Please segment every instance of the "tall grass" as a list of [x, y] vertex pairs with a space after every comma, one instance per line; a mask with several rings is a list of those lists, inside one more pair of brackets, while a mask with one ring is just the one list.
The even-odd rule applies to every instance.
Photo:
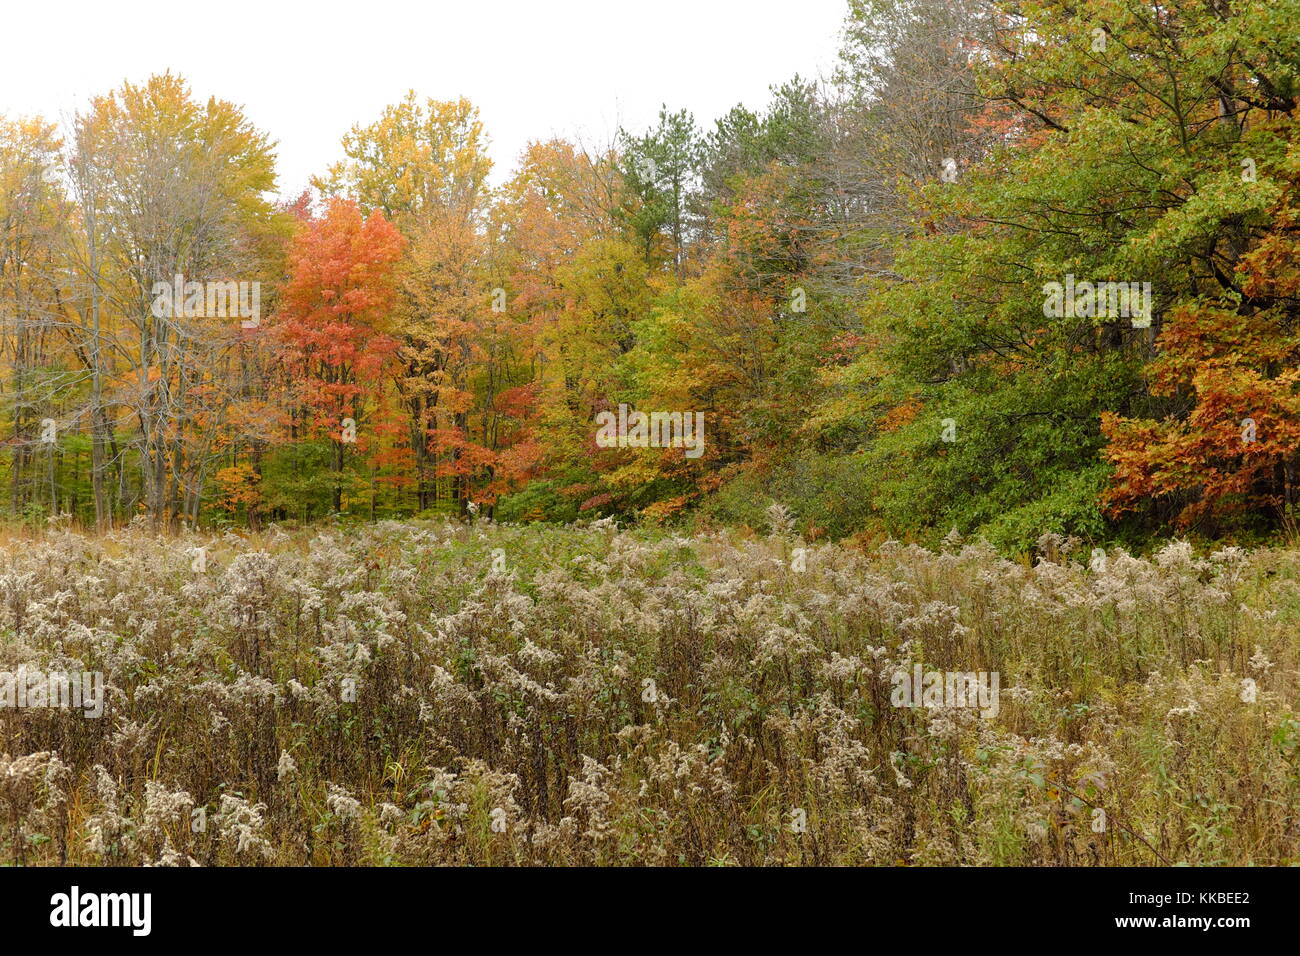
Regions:
[[[0, 667], [103, 671], [108, 701], [101, 720], [60, 708], [0, 710], [0, 859], [22, 864], [356, 864], [981, 865], [1280, 864], [1300, 862], [1299, 557], [1291, 551], [1197, 553], [1174, 542], [1147, 561], [1120, 552], [1086, 555], [1071, 542], [1047, 537], [1033, 566], [954, 540], [938, 552], [889, 544], [869, 553], [840, 545], [806, 546], [779, 520], [771, 536], [624, 533], [609, 525], [544, 527], [389, 522], [348, 530], [159, 538], [138, 527], [100, 536], [57, 531], [0, 545]], [[1002, 691], [999, 713], [893, 706], [892, 677], [920, 662], [925, 669], [999, 672]]]

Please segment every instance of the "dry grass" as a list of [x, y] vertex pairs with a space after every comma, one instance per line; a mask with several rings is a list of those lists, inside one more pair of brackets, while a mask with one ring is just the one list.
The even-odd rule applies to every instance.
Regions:
[[[1300, 556], [1290, 551], [1194, 553], [1174, 543], [1146, 562], [1116, 551], [1086, 567], [1068, 560], [1073, 543], [1047, 540], [1034, 567], [954, 542], [942, 554], [890, 544], [871, 554], [833, 545], [809, 549], [804, 572], [790, 569], [796, 541], [784, 527], [765, 539], [728, 533], [690, 538], [623, 533], [609, 526], [558, 528], [389, 523], [332, 532], [273, 530], [259, 537], [158, 538], [137, 527], [99, 538], [61, 531], [0, 546], [0, 669], [102, 670], [108, 686], [106, 715], [98, 721], [64, 709], [0, 710], [0, 860], [18, 863], [199, 864], [1279, 864], [1300, 862], [1299, 687]], [[918, 662], [928, 669], [998, 671], [1003, 694], [998, 716], [891, 706], [891, 675]], [[193, 572], [191, 547], [207, 547], [207, 570]], [[1242, 701], [1242, 679], [1258, 683], [1255, 702]], [[1093, 832], [1093, 806], [1106, 810], [1105, 831]]]

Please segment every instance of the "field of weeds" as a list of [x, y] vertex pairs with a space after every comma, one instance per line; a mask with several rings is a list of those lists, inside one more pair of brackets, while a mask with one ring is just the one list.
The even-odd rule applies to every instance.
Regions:
[[[952, 540], [939, 553], [892, 543], [869, 553], [837, 545], [804, 547], [778, 513], [769, 536], [632, 534], [601, 523], [580, 527], [410, 523], [218, 536], [157, 537], [139, 526], [102, 536], [57, 532], [0, 543], [0, 661], [9, 697], [0, 713], [0, 861], [16, 864], [235, 865], [622, 865], [976, 865], [1283, 864], [1300, 862], [1300, 560], [1290, 551], [1200, 553], [1174, 542], [1147, 560], [1046, 537], [1034, 562], [1005, 560], [986, 547]], [[1001, 693], [996, 707], [895, 706], [898, 678], [921, 671], [996, 673]], [[102, 713], [17, 698], [39, 674], [103, 674]]]

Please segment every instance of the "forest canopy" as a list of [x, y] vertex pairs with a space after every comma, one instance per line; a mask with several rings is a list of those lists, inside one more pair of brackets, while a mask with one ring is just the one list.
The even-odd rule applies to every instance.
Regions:
[[[171, 72], [97, 96], [65, 124], [0, 114], [0, 481], [4, 516], [38, 523], [62, 515], [101, 528], [142, 517], [161, 527], [478, 513], [506, 522], [618, 520], [762, 525], [774, 500], [791, 509], [807, 537], [937, 540], [953, 529], [1016, 550], [1049, 533], [1099, 540], [1164, 535], [1255, 536], [1294, 531], [1300, 484], [1300, 136], [1300, 1], [1056, 2], [849, 0], [834, 74], [778, 82], [766, 104], [703, 120], [666, 104], [652, 129], [624, 130], [602, 147], [556, 139], [534, 142], [495, 186], [485, 127], [473, 103], [410, 92], [342, 137], [342, 155], [295, 201], [277, 200], [274, 143], [234, 103], [199, 99]], [[600, 422], [629, 421], [627, 433], [604, 441]]]

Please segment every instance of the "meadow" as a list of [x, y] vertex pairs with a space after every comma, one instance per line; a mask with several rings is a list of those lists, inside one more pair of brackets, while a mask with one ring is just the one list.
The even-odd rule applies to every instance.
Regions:
[[[1143, 557], [1048, 535], [1017, 561], [951, 535], [936, 551], [892, 542], [876, 547], [802, 542], [788, 513], [774, 506], [765, 528], [692, 533], [621, 529], [609, 520], [559, 526], [433, 520], [159, 536], [141, 522], [106, 534], [13, 531], [0, 542], [0, 672], [103, 674], [103, 716], [56, 706], [0, 707], [0, 862], [19, 865], [1231, 865], [1300, 863], [1300, 553], [1283, 549], [1201, 551], [1175, 540]], [[994, 715], [963, 707], [895, 707], [890, 689], [918, 665], [926, 670], [998, 673], [1001, 699]]]

